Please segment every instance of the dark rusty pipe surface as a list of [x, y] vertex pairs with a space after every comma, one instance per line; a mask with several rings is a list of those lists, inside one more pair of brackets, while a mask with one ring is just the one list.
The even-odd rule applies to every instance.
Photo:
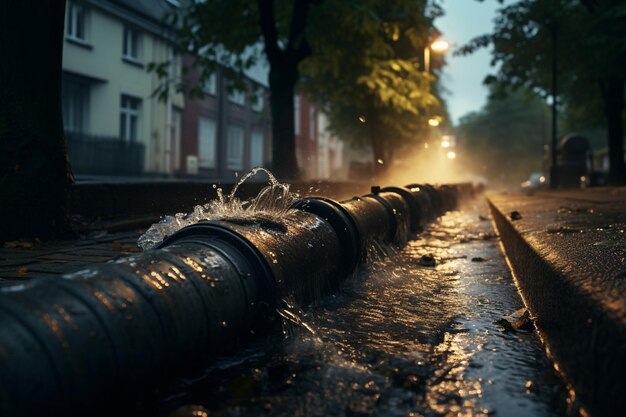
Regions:
[[372, 194], [339, 203], [323, 198], [304, 199], [294, 204], [295, 210], [279, 221], [262, 216], [200, 222], [180, 230], [162, 242], [159, 248], [55, 278], [44, 278], [1, 288], [0, 293], [0, 416], [60, 415], [75, 410], [135, 398], [140, 391], [154, 388], [174, 377], [193, 371], [271, 327], [281, 298], [290, 296], [303, 305], [337, 288], [342, 279], [352, 272], [372, 242], [404, 244], [408, 232], [457, 205], [459, 198], [470, 192], [459, 186], [444, 188], [413, 184], [401, 189], [374, 189]]

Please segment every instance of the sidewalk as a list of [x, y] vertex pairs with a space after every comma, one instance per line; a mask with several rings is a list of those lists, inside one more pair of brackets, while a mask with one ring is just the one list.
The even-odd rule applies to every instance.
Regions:
[[575, 388], [576, 393], [595, 415], [616, 415], [626, 388], [624, 373], [626, 366], [626, 188], [606, 188], [570, 191], [542, 191], [529, 194], [515, 193], [502, 193], [488, 196], [493, 216], [509, 261], [514, 271], [521, 295], [534, 316], [552, 357]]
[[140, 250], [135, 243], [143, 230], [136, 230], [112, 233], [105, 230], [91, 232], [78, 239], [61, 241], [49, 241], [41, 242], [37, 240], [8, 242], [0, 246], [0, 284], [50, 276], [58, 276], [65, 273], [75, 271], [85, 266], [100, 262], [104, 262], [119, 256], [127, 255]]

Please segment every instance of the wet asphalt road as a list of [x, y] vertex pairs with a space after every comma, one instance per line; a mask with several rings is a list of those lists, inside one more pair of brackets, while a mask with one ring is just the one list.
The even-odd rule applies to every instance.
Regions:
[[[531, 325], [513, 331], [502, 318], [513, 321], [521, 315], [523, 305], [501, 251], [483, 202], [478, 200], [459, 211], [447, 214], [399, 252], [372, 262], [347, 282], [338, 293], [302, 310], [286, 300], [282, 314], [285, 318], [282, 330], [229, 358], [221, 360], [192, 380], [180, 381], [120, 413], [137, 416], [364, 416], [568, 416], [572, 397], [555, 371]], [[435, 266], [430, 261], [424, 255], [433, 255]]]

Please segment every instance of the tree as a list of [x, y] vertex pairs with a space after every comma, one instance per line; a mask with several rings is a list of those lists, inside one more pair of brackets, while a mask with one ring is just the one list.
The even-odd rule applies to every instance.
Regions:
[[500, 9], [493, 33], [475, 39], [463, 48], [461, 53], [470, 53], [478, 48], [493, 44], [493, 64], [501, 64], [498, 74], [488, 79], [499, 85], [520, 87], [539, 93], [545, 97], [549, 94], [551, 81], [552, 39], [556, 34], [557, 42], [556, 47], [558, 64], [559, 103], [568, 115], [565, 119], [591, 122], [598, 121], [598, 115], [603, 115], [603, 122], [606, 126], [610, 165], [610, 177], [613, 182], [626, 182], [626, 167], [624, 163], [623, 122], [626, 69], [626, 5], [619, 0], [522, 0]]
[[[541, 172], [544, 153], [544, 145], [549, 141], [549, 108], [540, 97], [520, 91], [509, 91], [507, 95], [491, 94], [485, 106], [478, 112], [471, 113], [462, 117], [456, 130], [457, 136], [462, 143], [469, 160], [477, 161], [478, 166], [473, 167], [480, 175], [505, 185], [517, 185], [525, 179], [533, 172]], [[497, 90], [492, 86], [492, 91]]]
[[41, 1], [25, 0], [0, 2], [0, 222], [0, 241], [14, 239], [19, 237], [50, 236], [68, 231], [68, 204], [71, 175], [65, 147], [61, 109], [61, 84], [63, 29], [65, 2], [52, 0]]
[[[243, 79], [243, 72], [264, 58], [269, 64], [270, 109], [273, 116], [272, 127], [273, 142], [272, 151], [273, 169], [276, 175], [283, 178], [296, 176], [298, 171], [295, 150], [293, 97], [299, 76], [298, 65], [312, 53], [306, 33], [311, 9], [318, 6], [321, 0], [260, 0], [254, 1], [240, 0], [191, 1], [181, 13], [169, 15], [170, 25], [180, 25], [179, 39], [182, 50], [193, 54], [196, 59], [194, 66], [200, 69], [199, 84], [210, 76], [219, 66], [230, 80], [229, 89], [246, 89]], [[180, 90], [189, 90], [192, 94], [199, 92], [198, 85], [189, 86], [180, 81], [176, 87]], [[154, 67], [163, 78], [167, 78], [167, 62]], [[167, 92], [170, 86], [164, 85], [159, 92]]]
[[[429, 115], [443, 112], [441, 102], [433, 92], [436, 77], [425, 72], [421, 60], [424, 48], [437, 34], [432, 21], [441, 14], [441, 10], [425, 1], [401, 0], [392, 3], [379, 1], [362, 2], [360, 7], [367, 7], [369, 12], [362, 15], [357, 30], [343, 27], [353, 25], [351, 21], [337, 22], [340, 38], [320, 24], [317, 34], [311, 37], [316, 59], [307, 60], [301, 67], [303, 76], [302, 89], [318, 103], [329, 116], [331, 129], [341, 137], [360, 145], [370, 145], [373, 151], [374, 164], [379, 174], [393, 162], [395, 153], [402, 147], [415, 141], [426, 126]], [[328, 19], [322, 14], [333, 11], [319, 8], [316, 12], [316, 19], [321, 22]], [[433, 71], [441, 66], [443, 60], [436, 60], [432, 66]]]
[[[200, 68], [200, 83], [220, 65], [231, 80], [231, 87], [243, 88], [242, 73], [261, 60], [266, 60], [270, 66], [269, 80], [273, 141], [273, 169], [279, 177], [293, 176], [297, 171], [295, 151], [293, 96], [302, 77], [308, 81], [303, 89], [325, 106], [332, 102], [333, 114], [340, 114], [345, 107], [355, 108], [362, 104], [353, 100], [368, 97], [378, 100], [380, 108], [396, 108], [416, 115], [425, 104], [437, 102], [427, 94], [429, 77], [418, 70], [414, 58], [398, 59], [395, 54], [400, 41], [412, 34], [413, 40], [426, 36], [427, 20], [424, 16], [425, 1], [402, 0], [393, 4], [380, 0], [258, 0], [254, 2], [243, 0], [215, 0], [202, 2], [194, 2], [179, 16], [181, 29], [180, 42], [183, 50], [190, 52], [196, 56], [196, 67]], [[411, 13], [424, 20], [419, 27], [410, 28], [408, 24], [417, 22]], [[376, 117], [368, 117], [372, 122], [367, 126], [374, 126]], [[355, 93], [355, 84], [361, 90]], [[176, 24], [176, 15], [171, 23]], [[412, 50], [412, 58], [417, 52]], [[342, 97], [340, 91], [347, 93]]]

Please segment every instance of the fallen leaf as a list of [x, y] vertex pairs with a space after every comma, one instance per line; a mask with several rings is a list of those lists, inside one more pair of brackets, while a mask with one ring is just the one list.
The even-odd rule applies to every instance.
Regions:
[[31, 241], [21, 240], [17, 240], [19, 241], [15, 241], [5, 242], [3, 246], [3, 247], [8, 249], [21, 248], [31, 249], [35, 244]]
[[525, 309], [522, 309], [513, 314], [517, 314], [521, 313], [521, 316], [515, 320], [511, 321], [504, 318], [502, 318], [494, 322], [494, 324], [497, 324], [503, 327], [503, 331], [508, 332], [516, 332], [527, 333], [532, 332], [534, 328], [532, 320], [529, 311]]
[[113, 250], [126, 253], [135, 253], [140, 252], [143, 250], [141, 248], [133, 246], [124, 246], [120, 243], [116, 241], [113, 241], [111, 245]]
[[436, 261], [434, 257], [430, 254], [426, 254], [428, 255], [423, 255], [419, 261], [419, 265], [421, 266], [428, 267], [435, 267], [436, 265]]

